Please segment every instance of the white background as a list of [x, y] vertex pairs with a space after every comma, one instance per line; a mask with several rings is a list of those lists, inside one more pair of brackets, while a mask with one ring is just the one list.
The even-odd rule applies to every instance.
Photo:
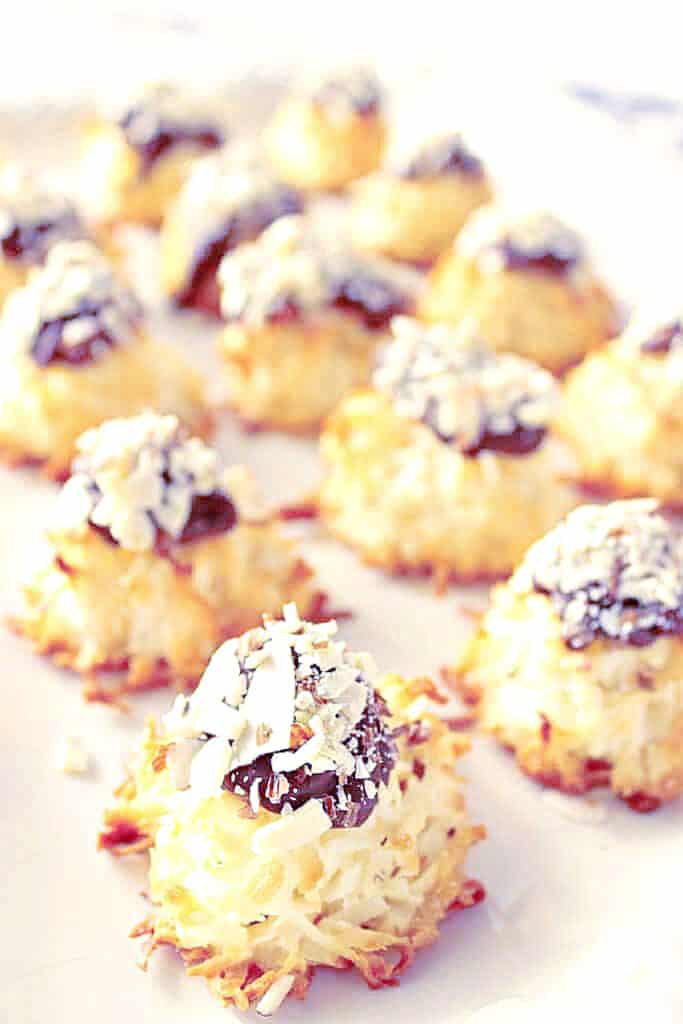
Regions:
[[[392, 86], [400, 131], [418, 131], [431, 122], [465, 126], [512, 199], [551, 204], [587, 231], [597, 260], [627, 304], [657, 296], [680, 302], [682, 126], [671, 116], [619, 120], [574, 103], [566, 92], [567, 82], [599, 83], [615, 91], [683, 97], [678, 19], [674, 4], [650, 4], [635, 17], [621, 4], [453, 4], [193, 3], [102, 4], [70, 2], [13, 5], [3, 23], [0, 108], [22, 107], [33, 115], [4, 125], [0, 151], [23, 146], [46, 165], [54, 148], [49, 116], [34, 116], [45, 105], [80, 105], [95, 94], [112, 97], [141, 79], [165, 74], [201, 84], [225, 82], [249, 72], [267, 76], [306, 64], [341, 63], [358, 57], [375, 62]], [[305, 1006], [287, 1006], [280, 1019], [304, 1021], [499, 1022], [638, 1020], [667, 1024], [683, 1020], [683, 888], [680, 881], [681, 807], [638, 818], [605, 796], [596, 804], [550, 798], [516, 773], [508, 756], [479, 740], [466, 765], [472, 816], [489, 827], [490, 839], [475, 852], [471, 864], [491, 892], [487, 904], [447, 924], [439, 944], [420, 958], [399, 989], [372, 994], [352, 977], [319, 976]], [[81, 704], [76, 680], [44, 665], [17, 639], [1, 635], [3, 704], [0, 720], [0, 871], [3, 899], [0, 939], [0, 1018], [11, 1024], [119, 1024], [123, 1020], [170, 1024], [234, 1019], [211, 1001], [200, 979], [185, 979], [171, 956], [161, 953], [146, 977], [134, 967], [135, 950], [125, 933], [144, 913], [141, 869], [95, 853], [95, 837], [105, 797], [118, 780], [145, 711], [164, 708], [166, 696], [149, 697], [130, 719]], [[385, 581], [339, 548], [310, 532], [305, 545], [335, 603], [355, 612], [345, 631], [353, 645], [374, 650], [382, 668], [431, 673], [453, 656], [467, 627], [459, 603], [476, 599], [460, 592], [437, 601], [423, 585]], [[0, 472], [0, 611], [13, 606], [22, 567], [48, 517], [52, 488], [27, 473]], [[293, 497], [314, 483], [317, 467], [313, 445], [270, 438], [245, 439], [227, 424], [221, 442], [227, 458], [250, 462], [273, 500]], [[78, 734], [95, 758], [95, 770], [85, 779], [64, 778], [55, 769], [55, 746], [64, 734]], [[191, 319], [176, 323], [157, 310], [155, 328], [202, 356], [210, 343]], [[155, 298], [155, 263], [144, 263], [144, 291]]]

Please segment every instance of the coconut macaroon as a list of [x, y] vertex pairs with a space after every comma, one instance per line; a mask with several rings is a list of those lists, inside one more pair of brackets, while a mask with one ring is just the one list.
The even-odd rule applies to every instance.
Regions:
[[72, 475], [63, 487], [47, 530], [48, 549], [25, 590], [24, 607], [16, 623], [19, 630], [59, 663], [94, 679], [100, 671], [123, 673], [122, 689], [129, 690], [172, 682], [196, 683], [218, 643], [259, 622], [263, 609], [275, 613], [286, 600], [296, 600], [307, 613], [315, 614], [321, 595], [313, 589], [312, 575], [291, 541], [282, 535], [276, 521], [254, 503], [252, 481], [244, 468], [221, 469], [216, 451], [183, 431], [176, 417], [148, 414], [108, 422], [80, 437]]
[[282, 621], [263, 620], [265, 625], [219, 647], [192, 698], [179, 696], [160, 728], [149, 724], [129, 778], [118, 791], [100, 839], [101, 846], [119, 853], [149, 849], [150, 915], [132, 934], [148, 938], [147, 954], [162, 944], [178, 949], [191, 974], [205, 976], [218, 999], [244, 1010], [253, 1004], [267, 1016], [288, 996], [303, 998], [317, 966], [358, 970], [372, 989], [394, 982], [420, 949], [436, 939], [439, 923], [448, 911], [475, 905], [484, 895], [481, 885], [466, 878], [464, 863], [468, 848], [483, 836], [483, 829], [469, 825], [454, 763], [468, 744], [435, 716], [412, 719], [407, 710], [421, 690], [431, 691], [430, 681], [377, 676], [370, 657], [352, 652], [335, 637], [336, 624], [301, 622], [294, 605], [288, 605]]
[[637, 500], [581, 507], [532, 548], [509, 582], [495, 589], [490, 607], [458, 666], [455, 679], [476, 708], [482, 726], [515, 752], [520, 768], [544, 784], [580, 794], [595, 786], [608, 785], [636, 811], [650, 811], [683, 792], [683, 535], [680, 527], [664, 514], [654, 500]]
[[199, 156], [222, 145], [226, 137], [225, 126], [220, 115], [208, 101], [186, 93], [169, 82], [149, 86], [113, 119], [101, 116], [95, 119], [86, 132], [82, 164], [82, 188], [96, 220], [109, 224], [121, 221], [137, 222], [154, 226], [159, 224], [171, 200], [176, 196], [192, 165]]
[[199, 310], [215, 317], [220, 316], [220, 300], [217, 273], [222, 257], [239, 244], [253, 240], [268, 226], [281, 217], [302, 212], [303, 204], [299, 193], [276, 179], [256, 152], [251, 149], [228, 147], [197, 162], [175, 202], [171, 205], [161, 229], [161, 271], [164, 290], [177, 306]]
[[79, 434], [109, 418], [139, 412], [147, 408], [176, 413], [192, 430], [203, 434], [210, 426], [202, 380], [176, 349], [145, 335], [140, 304], [100, 251], [90, 242], [62, 242], [51, 248], [44, 267], [34, 272], [25, 286], [15, 291], [6, 303], [0, 322], [0, 454], [12, 463], [39, 463], [51, 477], [66, 476]]
[[394, 339], [382, 352], [373, 376], [373, 388], [350, 396], [328, 420], [320, 442], [326, 471], [319, 493], [320, 512], [329, 530], [358, 550], [366, 561], [392, 572], [421, 572], [434, 574], [437, 583], [497, 578], [510, 572], [530, 543], [538, 538], [577, 502], [576, 493], [565, 480], [572, 466], [567, 451], [547, 430], [557, 392], [554, 380], [545, 370], [515, 355], [494, 353], [475, 337], [444, 325], [427, 326], [406, 318], [396, 318], [392, 325]]
[[513, 215], [491, 204], [474, 213], [459, 236], [453, 248], [442, 256], [430, 274], [420, 307], [421, 318], [434, 322], [460, 322], [466, 315], [494, 348], [512, 351], [533, 360], [556, 373], [564, 371], [614, 334], [618, 326], [615, 304], [589, 266], [581, 240], [572, 230], [548, 213]]
[[662, 316], [645, 313], [635, 317], [622, 336], [589, 358], [567, 376], [558, 429], [576, 452], [581, 480], [592, 489], [617, 497], [654, 496], [670, 506], [683, 507], [683, 317], [679, 315]]
[[294, 187], [309, 190], [335, 190], [374, 170], [380, 165], [384, 151], [387, 131], [383, 111], [383, 93], [375, 75], [363, 69], [353, 69], [302, 83], [286, 97], [276, 112], [266, 134], [269, 157], [282, 179]]
[[227, 323], [218, 345], [225, 366], [228, 401], [244, 420], [257, 427], [271, 427], [293, 432], [314, 432], [343, 395], [369, 381], [374, 355], [393, 315], [410, 310], [414, 285], [398, 269], [315, 236], [303, 217], [288, 217], [275, 222], [255, 243], [241, 246], [225, 257], [219, 270], [223, 315]]
[[391, 168], [384, 169], [361, 180], [354, 186], [351, 214], [352, 235], [357, 246], [397, 259], [419, 262], [431, 262], [453, 243], [468, 217], [474, 210], [492, 198], [492, 188], [481, 161], [468, 149], [461, 135], [453, 133], [430, 140], [408, 159]]
[[18, 165], [9, 163], [0, 173], [0, 307], [15, 289], [25, 284], [31, 271], [44, 264], [49, 249], [57, 242], [87, 237], [87, 229], [74, 204], [65, 197], [48, 188], [42, 181]]

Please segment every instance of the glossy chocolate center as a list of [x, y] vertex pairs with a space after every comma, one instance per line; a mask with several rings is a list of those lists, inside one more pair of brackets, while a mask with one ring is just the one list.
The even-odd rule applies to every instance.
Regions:
[[[380, 784], [386, 785], [396, 760], [396, 749], [394, 739], [383, 721], [388, 712], [383, 699], [372, 692], [359, 720], [344, 743], [351, 754], [366, 765], [369, 777], [361, 778], [354, 774], [342, 778], [334, 771], [313, 773], [307, 764], [293, 771], [276, 773], [272, 769], [272, 754], [264, 755], [250, 764], [236, 768], [225, 776], [223, 787], [242, 796], [248, 796], [256, 782], [260, 804], [274, 813], [281, 813], [287, 805], [294, 811], [311, 799], [319, 799], [334, 828], [347, 828], [360, 826], [367, 820], [377, 803]], [[299, 685], [305, 689], [305, 682]]]

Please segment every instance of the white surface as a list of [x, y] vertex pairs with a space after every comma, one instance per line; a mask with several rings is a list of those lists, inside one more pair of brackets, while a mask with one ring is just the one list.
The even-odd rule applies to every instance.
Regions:
[[[518, 774], [510, 758], [487, 741], [477, 740], [465, 766], [472, 819], [486, 824], [491, 837], [472, 854], [471, 870], [490, 890], [486, 903], [447, 922], [438, 945], [420, 956], [399, 987], [371, 994], [353, 974], [319, 972], [305, 1004], [287, 1003], [278, 1019], [340, 1022], [442, 1022], [482, 1024], [646, 1019], [658, 1024], [682, 1020], [683, 888], [680, 883], [681, 806], [640, 818], [604, 795], [580, 815], [580, 802], [545, 798], [541, 789]], [[118, 862], [94, 849], [101, 813], [147, 713], [167, 707], [169, 694], [151, 694], [137, 702], [131, 717], [81, 703], [78, 680], [35, 658], [20, 639], [1, 634], [4, 700], [0, 723], [1, 872], [3, 881], [2, 934], [0, 941], [0, 1016], [10, 1024], [119, 1024], [123, 1020], [162, 1024], [231, 1021], [236, 1015], [213, 1002], [201, 979], [187, 979], [172, 954], [158, 952], [146, 976], [135, 967], [135, 948], [126, 933], [145, 914], [143, 861]], [[679, 286], [680, 261], [666, 262], [678, 250], [682, 218], [674, 185], [681, 170], [597, 114], [586, 115], [564, 100], [518, 90], [505, 101], [526, 111], [524, 120], [511, 124], [485, 96], [462, 112], [512, 196], [545, 198], [589, 230], [594, 248], [628, 302]], [[434, 672], [453, 657], [469, 624], [458, 608], [477, 599], [465, 591], [437, 599], [424, 584], [385, 580], [312, 527], [303, 528], [305, 547], [336, 607], [353, 609], [354, 618], [342, 628], [352, 645], [374, 651], [381, 667], [409, 673]], [[0, 471], [0, 611], [13, 606], [22, 567], [46, 521], [54, 489], [31, 473]], [[318, 473], [314, 445], [271, 436], [244, 437], [226, 419], [220, 444], [228, 459], [250, 463], [274, 500], [289, 500], [310, 489]], [[193, 317], [171, 318], [159, 307], [154, 312], [154, 327], [204, 358], [212, 335]], [[55, 769], [55, 750], [63, 735], [78, 736], [95, 759], [94, 768], [83, 778], [65, 777]], [[155, 266], [145, 263], [143, 287], [148, 298], [156, 294]], [[420, 94], [413, 88], [404, 103], [420, 110]]]

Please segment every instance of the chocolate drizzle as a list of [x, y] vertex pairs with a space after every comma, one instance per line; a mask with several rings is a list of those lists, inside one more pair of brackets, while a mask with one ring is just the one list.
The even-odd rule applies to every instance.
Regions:
[[[102, 307], [93, 303], [83, 302], [72, 313], [50, 320], [43, 321], [36, 334], [30, 350], [31, 356], [38, 365], [44, 367], [55, 364], [81, 365], [96, 360], [106, 349], [114, 346], [118, 341], [105, 325], [100, 315]], [[67, 344], [63, 338], [68, 325], [80, 322], [92, 325], [81, 341]]]
[[559, 276], [566, 274], [579, 262], [581, 255], [578, 247], [570, 244], [554, 247], [550, 242], [546, 245], [523, 246], [509, 237], [501, 240], [490, 247], [490, 251], [494, 251], [499, 258], [504, 269], [511, 271], [534, 271]]
[[[174, 546], [206, 539], [227, 532], [235, 527], [238, 521], [238, 513], [233, 501], [221, 491], [215, 491], [208, 495], [195, 495], [192, 501], [190, 512], [184, 528], [178, 537], [172, 537], [157, 524], [151, 511], [148, 515], [156, 530], [155, 552], [164, 558], [170, 554]], [[89, 526], [109, 544], [119, 547], [119, 543], [113, 536], [109, 528], [96, 524], [89, 520]]]
[[683, 324], [680, 320], [676, 320], [658, 329], [640, 345], [641, 352], [654, 355], [664, 355], [669, 353], [674, 346], [679, 346], [683, 341]]
[[376, 275], [359, 267], [357, 271], [334, 282], [332, 289], [331, 303], [335, 308], [360, 318], [364, 326], [370, 330], [385, 330], [394, 316], [404, 314], [408, 311], [409, 303], [406, 293], [398, 288], [389, 278]]
[[533, 364], [513, 355], [490, 351], [476, 338], [463, 335], [444, 325], [428, 327], [407, 318], [399, 318], [392, 323], [394, 340], [380, 355], [373, 379], [374, 387], [390, 396], [397, 412], [428, 426], [442, 443], [455, 446], [464, 456], [475, 457], [484, 451], [510, 456], [524, 456], [536, 450], [544, 441], [557, 389], [551, 376]]
[[224, 135], [217, 125], [209, 122], [195, 122], [178, 120], [156, 111], [153, 105], [149, 106], [143, 102], [127, 111], [118, 123], [125, 136], [128, 143], [140, 157], [141, 165], [140, 173], [142, 177], [146, 176], [161, 157], [177, 145], [187, 143], [204, 150], [215, 149], [224, 143]]
[[224, 256], [238, 245], [254, 240], [271, 224], [282, 217], [301, 213], [303, 209], [302, 197], [293, 189], [277, 184], [268, 198], [246, 203], [244, 207], [235, 211], [216, 229], [200, 243], [193, 256], [186, 282], [183, 287], [174, 297], [175, 304], [182, 308], [194, 308], [216, 317], [220, 316], [220, 290], [217, 278], [217, 271]]
[[42, 263], [50, 246], [57, 241], [81, 238], [85, 233], [83, 225], [75, 210], [66, 205], [62, 212], [54, 218], [20, 219], [7, 210], [7, 217], [1, 217], [3, 234], [0, 243], [4, 259], [11, 261], [23, 261], [35, 263]]
[[273, 754], [264, 755], [251, 763], [232, 770], [225, 777], [223, 787], [240, 795], [250, 795], [253, 784], [257, 783], [259, 804], [274, 813], [282, 813], [286, 807], [296, 810], [311, 799], [319, 799], [334, 828], [348, 828], [360, 826], [368, 819], [378, 800], [379, 786], [387, 784], [397, 756], [395, 742], [383, 719], [389, 714], [380, 695], [369, 693], [365, 709], [344, 744], [356, 760], [356, 764], [363, 763], [368, 775], [362, 778], [355, 773], [342, 778], [334, 771], [313, 773], [309, 765], [304, 765], [294, 771], [275, 773], [272, 768]]
[[399, 176], [408, 180], [417, 180], [433, 178], [445, 175], [461, 174], [473, 177], [481, 177], [483, 173], [483, 166], [480, 160], [469, 151], [460, 135], [453, 135], [434, 140], [422, 147], [412, 159], [398, 171]]
[[324, 109], [344, 109], [358, 116], [369, 117], [378, 113], [382, 100], [382, 91], [379, 84], [373, 75], [361, 70], [357, 70], [349, 73], [331, 77], [317, 85], [311, 93], [311, 99], [318, 106]]

